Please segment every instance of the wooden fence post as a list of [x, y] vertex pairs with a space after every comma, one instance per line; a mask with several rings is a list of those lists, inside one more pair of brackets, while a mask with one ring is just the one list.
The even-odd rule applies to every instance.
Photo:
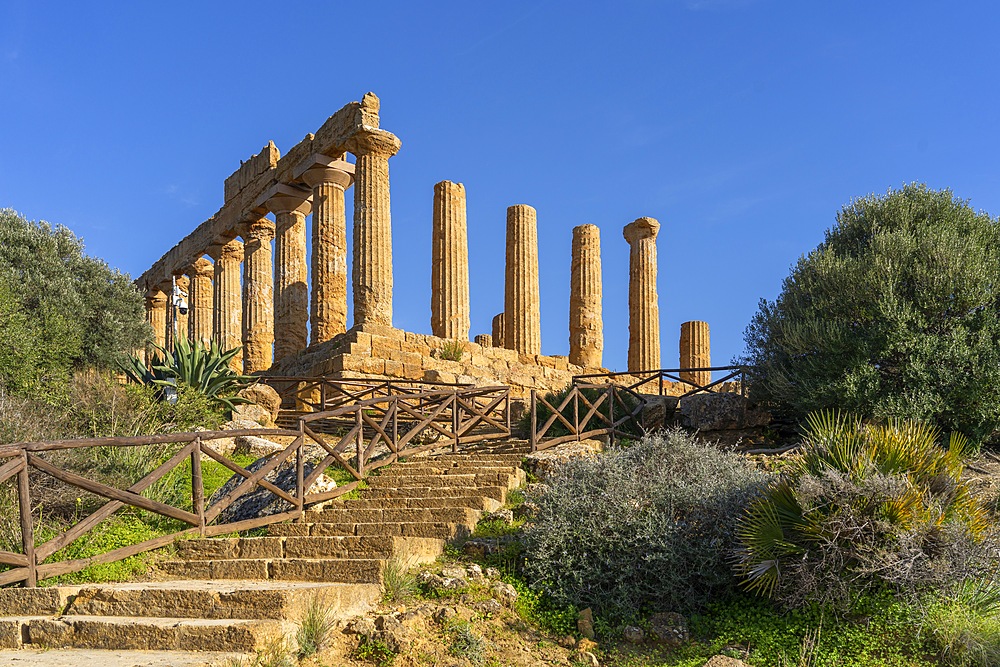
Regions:
[[452, 399], [452, 418], [453, 440], [452, 449], [453, 453], [457, 453], [459, 444], [459, 433], [460, 423], [458, 394], [458, 390], [457, 388], [453, 390]]
[[297, 439], [296, 458], [296, 503], [299, 514], [299, 521], [302, 520], [304, 509], [304, 498], [306, 491], [304, 484], [305, 475], [304, 472], [304, 457], [303, 453], [304, 441], [304, 431], [302, 427], [303, 423], [300, 419], [300, 433]]
[[574, 398], [573, 402], [574, 410], [574, 428], [578, 443], [582, 439], [580, 438], [581, 426], [579, 420], [579, 411], [580, 389], [575, 386], [572, 389]]
[[35, 588], [37, 584], [37, 566], [34, 547], [34, 539], [29, 488], [29, 471], [27, 450], [22, 449], [22, 466], [18, 474], [18, 491], [23, 552], [27, 559], [27, 576], [25, 580], [25, 587]]
[[201, 437], [195, 438], [195, 446], [191, 454], [192, 486], [192, 500], [194, 513], [198, 516], [199, 522], [199, 536], [204, 538], [206, 525], [204, 507], [204, 489], [201, 456], [202, 456], [201, 445]]
[[617, 396], [615, 384], [609, 384], [607, 390], [609, 397], [609, 418], [610, 422], [609, 431], [609, 445], [613, 446], [615, 443], [615, 436], [616, 432], [615, 423], [615, 403]]
[[536, 433], [537, 423], [537, 413], [536, 390], [532, 389], [530, 396], [530, 409], [531, 413], [530, 418], [530, 430], [529, 439], [531, 452], [537, 451], [537, 437]]

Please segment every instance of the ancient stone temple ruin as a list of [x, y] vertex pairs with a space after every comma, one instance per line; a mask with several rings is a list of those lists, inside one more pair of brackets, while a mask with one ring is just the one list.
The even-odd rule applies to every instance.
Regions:
[[[215, 340], [225, 349], [242, 346], [242, 356], [235, 361], [244, 372], [296, 377], [381, 378], [427, 382], [460, 382], [510, 385], [515, 395], [567, 386], [574, 375], [602, 372], [603, 333], [600, 229], [584, 224], [572, 230], [568, 356], [543, 356], [541, 350], [537, 222], [536, 209], [522, 203], [508, 207], [504, 312], [493, 318], [492, 331], [470, 339], [469, 261], [465, 186], [444, 180], [433, 187], [431, 312], [429, 336], [392, 327], [393, 279], [389, 162], [400, 148], [400, 139], [380, 127], [379, 99], [370, 92], [359, 102], [349, 103], [282, 156], [271, 142], [224, 181], [224, 206], [185, 237], [136, 280], [146, 295], [146, 314], [159, 345], [170, 345], [176, 335], [204, 342]], [[624, 226], [623, 234], [630, 247], [628, 370], [632, 372], [661, 367], [656, 248], [659, 222], [645, 216]], [[704, 322], [685, 323], [681, 337], [681, 366], [702, 368], [709, 365], [708, 328]], [[353, 187], [352, 285], [348, 288], [346, 196]], [[173, 306], [175, 294], [186, 295], [187, 312]], [[348, 322], [348, 298], [353, 299], [354, 322]], [[689, 378], [704, 384], [709, 376], [702, 372]]]

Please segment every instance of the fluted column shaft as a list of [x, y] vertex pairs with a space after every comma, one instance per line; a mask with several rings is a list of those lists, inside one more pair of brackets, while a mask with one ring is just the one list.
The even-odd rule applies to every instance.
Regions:
[[146, 320], [152, 328], [154, 336], [152, 342], [161, 347], [165, 347], [166, 343], [167, 325], [167, 304], [168, 298], [166, 293], [159, 289], [152, 289], [146, 292], [145, 298]]
[[368, 128], [352, 137], [347, 148], [356, 155], [352, 275], [355, 324], [375, 324], [392, 326], [392, 295], [393, 283], [388, 159], [400, 148], [400, 141], [387, 131]]
[[188, 304], [189, 308], [188, 323], [189, 336], [192, 342], [199, 342], [206, 346], [210, 344], [212, 338], [213, 304], [212, 278], [214, 274], [213, 264], [202, 257], [188, 268], [187, 274], [190, 280], [188, 291]]
[[[182, 313], [180, 307], [174, 307], [172, 302], [168, 308], [173, 314], [174, 322], [170, 332], [172, 339], [172, 344], [176, 344], [176, 338], [187, 337], [190, 341], [189, 332], [190, 306], [187, 311]], [[187, 301], [190, 295], [190, 279], [185, 275], [177, 275], [175, 278], [175, 284], [179, 294], [183, 298]]]
[[244, 270], [242, 338], [244, 349], [244, 374], [268, 370], [272, 366], [274, 337], [274, 301], [272, 253], [272, 243], [275, 233], [275, 225], [267, 217], [245, 222], [241, 231], [244, 238]]
[[431, 326], [434, 335], [443, 338], [467, 341], [471, 324], [470, 317], [469, 277], [466, 201], [464, 185], [444, 180], [434, 186], [432, 244]]
[[302, 179], [312, 188], [312, 234], [310, 316], [311, 344], [324, 343], [347, 330], [347, 259], [345, 191], [352, 181], [353, 166], [342, 160], [336, 160], [310, 169], [302, 175]]
[[308, 310], [308, 299], [305, 213], [300, 210], [276, 212], [276, 242], [275, 246], [276, 264], [276, 282], [274, 296], [274, 320], [275, 324], [274, 353], [276, 361], [304, 350], [307, 344]]
[[504, 348], [506, 345], [504, 319], [504, 313], [498, 313], [492, 320], [492, 342], [494, 346]]
[[491, 334], [479, 334], [474, 337], [474, 342], [479, 345], [485, 348], [489, 347], [493, 347], [493, 342]]
[[657, 267], [656, 238], [661, 224], [652, 218], [642, 217], [625, 226], [623, 233], [630, 246], [629, 281], [629, 336], [628, 371], [660, 369], [660, 340], [657, 283]]
[[226, 351], [240, 347], [240, 351], [229, 364], [236, 370], [241, 370], [243, 365], [242, 340], [242, 307], [240, 273], [240, 264], [244, 254], [242, 241], [234, 240], [210, 250], [214, 259], [213, 337], [221, 348]]
[[569, 322], [570, 363], [598, 369], [602, 364], [603, 341], [602, 300], [602, 277], [599, 228], [590, 224], [574, 227], [573, 232], [571, 269], [570, 309]]
[[[706, 368], [711, 367], [709, 328], [708, 323], [703, 321], [688, 321], [681, 324], [680, 341], [680, 365], [681, 369], [692, 368]], [[696, 385], [703, 386], [711, 384], [711, 371], [680, 371], [679, 376], [682, 380], [689, 381]]]
[[507, 209], [506, 269], [504, 322], [505, 328], [505, 347], [526, 354], [539, 354], [541, 350], [537, 228], [537, 218], [535, 209], [527, 205], [514, 205]]

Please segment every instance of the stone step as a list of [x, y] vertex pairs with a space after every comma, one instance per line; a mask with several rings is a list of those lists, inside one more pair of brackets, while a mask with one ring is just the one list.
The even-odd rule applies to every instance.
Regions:
[[398, 497], [388, 496], [380, 498], [366, 498], [346, 500], [341, 503], [345, 509], [357, 510], [368, 509], [382, 509], [421, 508], [430, 509], [464, 507], [476, 510], [494, 511], [503, 505], [499, 500], [479, 495], [469, 495], [465, 496], [437, 497]]
[[476, 475], [470, 474], [436, 475], [381, 476], [369, 478], [366, 483], [369, 488], [377, 488], [394, 487], [399, 488], [416, 487], [481, 486], [504, 486], [509, 489], [518, 487], [523, 481], [523, 471], [521, 475], [497, 474], [488, 474]]
[[[136, 618], [113, 616], [86, 616], [67, 615], [58, 617], [0, 617], [0, 627], [13, 628], [20, 640], [19, 646], [4, 646], [8, 648], [26, 647], [103, 649], [107, 650], [251, 652], [263, 648], [285, 633], [294, 631], [294, 624], [275, 620], [160, 618]], [[9, 637], [11, 632], [7, 631], [2, 634]]]
[[456, 464], [452, 465], [445, 463], [438, 464], [426, 463], [396, 463], [378, 470], [377, 476], [397, 476], [435, 474], [447, 475], [462, 474], [515, 474], [517, 466], [511, 465], [468, 465]]
[[364, 558], [340, 558], [336, 559], [247, 559], [164, 561], [159, 564], [160, 569], [170, 576], [195, 579], [244, 579], [288, 581], [304, 581], [361, 584], [381, 584], [383, 563], [388, 559]]
[[471, 486], [467, 487], [459, 486], [433, 487], [398, 487], [386, 486], [384, 487], [370, 487], [365, 489], [362, 494], [362, 500], [391, 499], [423, 499], [432, 500], [461, 497], [480, 496], [501, 502], [505, 501], [508, 488], [504, 486]]
[[407, 459], [406, 462], [427, 461], [468, 462], [488, 462], [505, 463], [519, 465], [526, 454], [531, 452], [527, 449], [524, 453], [520, 452], [496, 453], [445, 453], [432, 456]]
[[307, 510], [304, 514], [304, 523], [326, 523], [429, 522], [477, 523], [481, 512], [468, 508], [461, 507], [443, 508], [359, 509], [337, 508], [330, 507], [318, 510]]
[[446, 540], [469, 536], [475, 525], [463, 525], [445, 522], [412, 522], [382, 523], [323, 523], [276, 524], [269, 528], [270, 535], [293, 536], [368, 536], [372, 535], [431, 538]]
[[[186, 580], [182, 581], [160, 581], [38, 588], [0, 589], [0, 616], [71, 616], [178, 617], [198, 619], [267, 619], [278, 620], [299, 618], [311, 602], [317, 599], [335, 615], [346, 618], [366, 611], [380, 598], [380, 591], [376, 585], [324, 584], [295, 582]], [[443, 550], [443, 541], [434, 541], [436, 546]]]
[[420, 557], [421, 561], [432, 560], [443, 552], [444, 540], [417, 537], [411, 538], [387, 536], [340, 536], [316, 537], [295, 535], [245, 538], [217, 538], [185, 540], [177, 543], [177, 555], [183, 560], [241, 560], [296, 558], [389, 558], [395, 556], [409, 560]]
[[253, 655], [245, 653], [188, 651], [139, 651], [84, 649], [34, 649], [29, 647], [18, 650], [0, 650], [0, 665], [7, 667], [205, 667], [232, 664], [252, 664]]

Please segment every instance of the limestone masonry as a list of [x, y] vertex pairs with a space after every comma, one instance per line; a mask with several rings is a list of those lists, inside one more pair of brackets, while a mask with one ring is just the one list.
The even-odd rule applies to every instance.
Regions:
[[[400, 150], [400, 139], [380, 127], [380, 100], [371, 92], [360, 101], [348, 104], [282, 156], [272, 141], [224, 181], [224, 205], [135, 280], [146, 296], [146, 313], [158, 345], [171, 346], [177, 335], [203, 342], [216, 341], [225, 349], [243, 347], [233, 366], [248, 373], [349, 378], [396, 378], [416, 381], [511, 385], [515, 396], [564, 388], [574, 375], [603, 372], [602, 279], [599, 228], [588, 223], [574, 228], [572, 234], [568, 356], [541, 356], [539, 265], [536, 209], [523, 203], [507, 208], [504, 290], [504, 312], [493, 317], [492, 331], [470, 337], [469, 251], [465, 185], [445, 180], [433, 185], [432, 222], [431, 336], [392, 328], [393, 275], [388, 161]], [[624, 226], [623, 234], [630, 247], [628, 372], [660, 368], [659, 306], [656, 285], [656, 240], [660, 224], [647, 216]], [[710, 366], [708, 324], [688, 321], [681, 330], [681, 367], [697, 368]], [[351, 286], [348, 290], [346, 193], [353, 187]], [[681, 376], [692, 383], [709, 384], [711, 372], [697, 371]], [[173, 305], [175, 294], [186, 296], [187, 313]], [[679, 382], [665, 391], [681, 394], [691, 386]], [[347, 322], [349, 296], [353, 301], [354, 322]]]

